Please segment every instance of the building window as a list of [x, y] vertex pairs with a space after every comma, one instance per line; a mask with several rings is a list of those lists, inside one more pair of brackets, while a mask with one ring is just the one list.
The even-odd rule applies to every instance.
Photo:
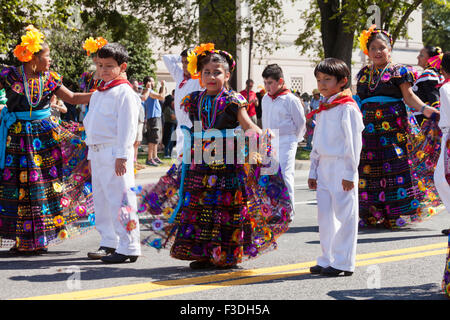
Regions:
[[291, 77], [291, 90], [296, 91], [303, 92], [303, 77], [301, 76], [294, 76], [296, 77]]

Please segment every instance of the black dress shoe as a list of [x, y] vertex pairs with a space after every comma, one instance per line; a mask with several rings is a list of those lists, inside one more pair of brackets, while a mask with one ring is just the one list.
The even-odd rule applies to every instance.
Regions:
[[116, 251], [115, 250], [114, 248], [105, 247], [101, 246], [97, 251], [93, 252], [89, 252], [87, 255], [89, 259], [94, 260], [98, 260], [110, 254], [112, 254]]
[[450, 229], [444, 229], [440, 232], [443, 232], [441, 233], [447, 236], [450, 234]]
[[189, 266], [192, 269], [196, 269], [194, 270], [201, 269], [207, 269], [214, 268], [215, 266], [215, 265], [207, 260], [198, 260], [191, 262]]
[[324, 268], [324, 267], [317, 265], [310, 268], [310, 273], [313, 274], [320, 274], [321, 272]]
[[116, 263], [123, 263], [127, 261], [129, 259], [132, 263], [136, 261], [137, 261], [138, 256], [135, 256], [125, 255], [117, 253], [113, 253], [113, 254], [105, 256], [101, 258], [102, 262], [107, 263], [113, 264]]
[[320, 275], [331, 277], [336, 277], [340, 275], [342, 273], [344, 273], [344, 276], [350, 276], [354, 273], [353, 272], [336, 269], [330, 266], [326, 268], [323, 268], [321, 272], [320, 271]]

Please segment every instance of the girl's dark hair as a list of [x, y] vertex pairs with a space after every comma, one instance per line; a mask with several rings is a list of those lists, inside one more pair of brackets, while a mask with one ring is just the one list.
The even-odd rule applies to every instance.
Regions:
[[127, 51], [124, 46], [118, 43], [108, 43], [99, 50], [97, 55], [98, 57], [103, 59], [108, 58], [112, 58], [120, 65], [123, 63], [128, 62], [129, 56]]
[[443, 58], [441, 62], [440, 69], [445, 71], [446, 73], [450, 74], [450, 51], [448, 51], [444, 53]]
[[381, 40], [386, 43], [386, 44], [390, 49], [392, 48], [390, 39], [388, 36], [381, 32], [373, 32], [367, 42], [367, 49], [369, 49], [372, 42], [377, 39]]
[[262, 76], [262, 77], [266, 79], [270, 77], [271, 78], [277, 81], [284, 77], [283, 72], [281, 68], [278, 64], [268, 64], [263, 71]]
[[230, 72], [230, 65], [228, 60], [222, 55], [218, 53], [206, 53], [208, 54], [198, 56], [197, 64], [197, 68], [200, 72], [203, 70], [204, 66], [211, 62], [219, 63], [222, 65], [226, 72]]
[[[350, 76], [350, 71], [346, 63], [340, 59], [332, 58], [327, 58], [322, 61], [314, 68], [314, 74], [317, 78], [318, 71], [319, 72], [336, 77], [337, 81], [338, 82], [345, 78], [350, 79], [351, 75]], [[346, 85], [342, 89], [346, 88], [351, 84], [349, 80]]]
[[436, 47], [428, 45], [423, 48], [425, 49], [427, 53], [430, 58], [434, 56], [436, 56], [442, 53], [442, 50], [438, 47]]

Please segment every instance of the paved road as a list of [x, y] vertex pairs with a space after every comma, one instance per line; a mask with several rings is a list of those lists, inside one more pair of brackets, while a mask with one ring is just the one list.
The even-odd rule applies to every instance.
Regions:
[[[187, 261], [180, 261], [170, 258], [167, 251], [158, 252], [150, 247], [143, 247], [143, 255], [137, 262], [118, 265], [107, 265], [86, 259], [87, 252], [98, 247], [99, 235], [94, 231], [83, 237], [72, 239], [50, 249], [49, 254], [38, 256], [11, 256], [5, 248], [0, 250], [1, 299], [121, 299], [200, 300], [204, 301], [223, 300], [302, 300], [306, 299], [323, 300], [367, 299], [386, 300], [401, 300], [446, 299], [440, 292], [440, 283], [442, 278], [448, 238], [440, 234], [441, 229], [450, 225], [450, 216], [444, 212], [425, 222], [400, 231], [376, 230], [359, 230], [357, 269], [352, 277], [328, 278], [311, 275], [309, 271], [320, 251], [316, 209], [315, 193], [308, 190], [306, 185], [307, 171], [299, 165], [300, 170], [296, 171], [296, 217], [288, 232], [279, 239], [279, 248], [254, 260], [244, 262], [237, 270], [207, 271], [191, 271]], [[139, 174], [139, 182], [153, 181], [161, 174], [147, 171]]]

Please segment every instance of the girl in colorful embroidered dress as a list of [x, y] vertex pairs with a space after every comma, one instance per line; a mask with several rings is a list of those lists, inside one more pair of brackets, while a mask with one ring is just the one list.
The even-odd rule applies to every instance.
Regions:
[[439, 131], [434, 120], [429, 130], [417, 133], [412, 128], [417, 126], [413, 116], [408, 117], [405, 102], [410, 107], [422, 112], [426, 117], [431, 117], [433, 113], [439, 113], [436, 109], [425, 104], [412, 92], [411, 87], [415, 79], [414, 73], [411, 67], [392, 63], [390, 58], [392, 42], [389, 34], [383, 30], [375, 29], [373, 25], [368, 31], [363, 32], [360, 38], [361, 48], [370, 58], [373, 63], [361, 69], [357, 77], [357, 95], [360, 100], [365, 127], [363, 134], [363, 146], [359, 168], [359, 179], [360, 226], [374, 225], [383, 225], [388, 228], [399, 228], [410, 222], [417, 221], [436, 212], [433, 207], [440, 203], [432, 179], [437, 158], [435, 150], [439, 150], [440, 144]]
[[[426, 46], [421, 49], [417, 58], [418, 60], [418, 65], [424, 69], [420, 76], [416, 80], [412, 88], [414, 93], [426, 104], [439, 109], [440, 104], [439, 93], [439, 88], [436, 87], [443, 81], [443, 77], [439, 74], [439, 69], [442, 57], [442, 51], [440, 47]], [[420, 112], [413, 112], [419, 125], [426, 119]]]
[[[0, 246], [13, 246], [12, 251], [45, 252], [48, 245], [60, 242], [74, 234], [91, 227], [93, 220], [89, 169], [87, 168], [86, 147], [78, 135], [74, 135], [72, 131], [83, 130], [77, 127], [70, 131], [61, 126], [50, 113], [50, 99], [54, 95], [71, 104], [88, 103], [91, 94], [73, 93], [63, 85], [60, 75], [50, 70], [50, 50], [47, 44], [41, 43], [39, 48], [33, 51], [28, 47], [16, 48], [15, 55], [23, 64], [18, 67], [7, 67], [0, 72], [0, 87], [6, 90], [7, 106], [1, 111], [0, 142], [0, 166], [1, 170], [0, 197]], [[89, 217], [91, 221], [82, 223], [78, 220]], [[26, 30], [41, 34], [35, 29], [30, 27]]]
[[[140, 212], [150, 213], [151, 236], [147, 237], [145, 243], [157, 248], [170, 247], [172, 257], [183, 260], [194, 260], [189, 266], [194, 269], [213, 267], [232, 267], [246, 259], [258, 256], [262, 252], [276, 248], [276, 239], [287, 230], [292, 205], [277, 162], [275, 175], [265, 174], [263, 165], [252, 165], [237, 161], [241, 150], [246, 155], [246, 148], [236, 148], [237, 138], [233, 136], [234, 129], [239, 125], [245, 130], [252, 129], [260, 136], [262, 131], [250, 120], [246, 112], [247, 101], [239, 94], [225, 87], [234, 67], [234, 61], [228, 53], [215, 49], [213, 44], [198, 46], [189, 57], [191, 74], [195, 77], [201, 77], [202, 86], [206, 87], [205, 92], [196, 91], [183, 99], [182, 105], [187, 111], [194, 126], [191, 130], [191, 138], [185, 138], [185, 148], [181, 174], [174, 166], [156, 185], [144, 187], [141, 196]], [[216, 134], [227, 131], [227, 139], [206, 138], [209, 129], [215, 129]], [[218, 160], [214, 156], [218, 150], [227, 150], [227, 159]], [[195, 153], [200, 150], [204, 156], [199, 161]], [[217, 160], [207, 162], [209, 156]], [[186, 159], [191, 156], [191, 163]]]

